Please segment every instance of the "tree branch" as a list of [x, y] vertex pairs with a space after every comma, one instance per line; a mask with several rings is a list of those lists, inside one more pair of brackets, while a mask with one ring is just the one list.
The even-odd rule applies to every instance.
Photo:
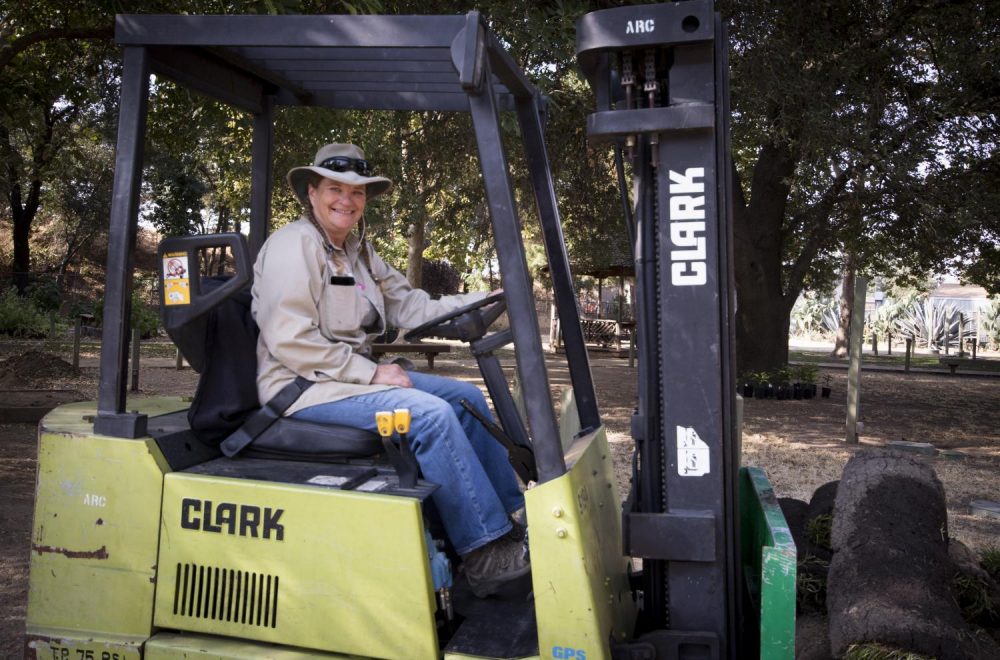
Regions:
[[17, 55], [34, 45], [45, 41], [83, 39], [92, 40], [109, 39], [113, 38], [114, 30], [112, 26], [103, 27], [75, 28], [45, 28], [24, 35], [7, 43], [0, 48], [0, 70], [7, 66]]
[[830, 232], [832, 225], [830, 218], [834, 207], [855, 170], [855, 164], [839, 172], [820, 200], [797, 217], [794, 222], [801, 226], [807, 223], [813, 228], [809, 233], [790, 270], [786, 282], [786, 293], [798, 293], [802, 288], [805, 277], [811, 267], [812, 263]]

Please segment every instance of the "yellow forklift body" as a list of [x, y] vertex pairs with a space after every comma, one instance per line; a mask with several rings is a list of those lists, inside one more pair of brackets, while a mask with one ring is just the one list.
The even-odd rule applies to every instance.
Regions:
[[[94, 435], [92, 421], [97, 409], [92, 402], [60, 406], [45, 417], [40, 424], [35, 513], [31, 538], [30, 579], [27, 619], [27, 654], [47, 658], [78, 657], [115, 660], [135, 657], [152, 630], [153, 596], [156, 581], [158, 517], [164, 473], [169, 469], [152, 438], [133, 440]], [[144, 401], [144, 409], [155, 415], [180, 409], [186, 406], [178, 397]], [[103, 631], [98, 638], [90, 631]]]
[[328, 652], [316, 651], [237, 639], [187, 633], [159, 632], [145, 645], [144, 660], [242, 660], [248, 658], [266, 658], [270, 660], [298, 660], [319, 659], [330, 660], [334, 659], [353, 660], [359, 657]]
[[633, 630], [637, 610], [628, 581], [629, 560], [621, 552], [621, 504], [604, 426], [575, 440], [566, 453], [567, 472], [562, 476], [528, 490], [526, 496], [536, 616], [538, 624], [538, 648], [541, 657], [568, 658], [595, 660], [610, 657], [610, 638], [625, 639]]
[[436, 658], [439, 654], [434, 616], [435, 604], [419, 499], [340, 490], [319, 486], [276, 483], [179, 472], [166, 475], [161, 519], [160, 576], [156, 592], [156, 626], [277, 643], [294, 641], [295, 646], [387, 658]]

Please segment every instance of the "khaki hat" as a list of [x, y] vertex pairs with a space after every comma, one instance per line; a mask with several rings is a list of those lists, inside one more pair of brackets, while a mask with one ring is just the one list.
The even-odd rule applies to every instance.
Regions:
[[298, 199], [304, 204], [308, 204], [308, 173], [313, 172], [330, 179], [352, 185], [365, 185], [368, 200], [391, 190], [392, 182], [388, 178], [372, 175], [370, 166], [360, 148], [352, 144], [340, 143], [326, 144], [316, 152], [313, 165], [293, 168], [287, 173], [287, 179]]

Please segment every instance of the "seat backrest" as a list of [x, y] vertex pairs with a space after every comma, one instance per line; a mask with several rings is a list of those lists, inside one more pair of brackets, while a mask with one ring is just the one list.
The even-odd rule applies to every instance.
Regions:
[[[200, 440], [209, 443], [219, 443], [240, 427], [260, 406], [256, 385], [256, 347], [259, 331], [251, 313], [251, 294], [249, 289], [243, 289], [224, 300], [207, 312], [204, 323], [179, 328], [178, 334], [185, 334], [185, 330], [201, 336], [188, 336], [176, 342], [184, 354], [184, 345], [200, 344], [204, 351], [198, 386], [188, 413], [190, 426]], [[209, 290], [224, 284], [219, 278], [204, 278], [202, 288]]]

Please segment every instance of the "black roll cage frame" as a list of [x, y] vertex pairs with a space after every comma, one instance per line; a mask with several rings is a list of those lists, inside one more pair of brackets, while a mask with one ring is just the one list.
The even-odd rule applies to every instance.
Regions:
[[124, 49], [120, 111], [105, 294], [96, 433], [132, 439], [146, 435], [147, 416], [125, 410], [134, 256], [150, 73], [155, 73], [202, 94], [253, 114], [249, 241], [251, 258], [255, 258], [268, 233], [273, 175], [274, 110], [281, 105], [350, 109], [470, 112], [473, 124], [514, 342], [517, 370], [541, 483], [556, 478], [566, 471], [541, 343], [515, 199], [501, 133], [500, 111], [516, 112], [548, 260], [570, 376], [582, 431], [594, 430], [601, 424], [544, 139], [543, 99], [476, 11], [461, 16], [214, 16], [118, 15], [114, 40]]

